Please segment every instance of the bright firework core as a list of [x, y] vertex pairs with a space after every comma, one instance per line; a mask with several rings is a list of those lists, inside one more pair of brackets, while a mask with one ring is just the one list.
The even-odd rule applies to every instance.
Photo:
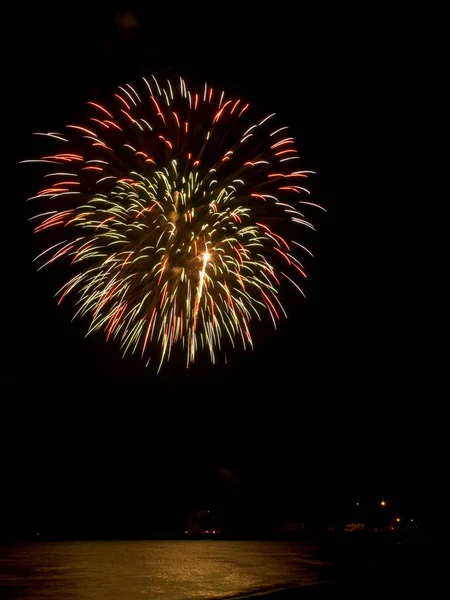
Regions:
[[170, 81], [163, 85], [152, 76], [141, 87], [121, 86], [108, 105], [88, 102], [92, 115], [87, 123], [68, 125], [64, 133], [39, 134], [62, 146], [60, 152], [50, 153], [36, 161], [51, 167], [43, 187], [33, 199], [45, 201], [45, 209], [37, 217], [36, 232], [58, 228], [63, 239], [40, 254], [44, 266], [65, 257], [78, 271], [57, 293], [60, 303], [68, 294], [76, 294], [76, 315], [90, 318], [88, 333], [103, 331], [107, 339], [117, 338], [124, 354], [137, 352], [148, 361], [153, 354], [159, 355], [159, 365], [168, 360], [177, 345], [184, 349], [187, 366], [194, 361], [199, 350], [206, 348], [213, 363], [227, 340], [233, 347], [238, 339], [245, 348], [252, 345], [250, 322], [268, 313], [274, 324], [285, 312], [278, 296], [282, 280], [302, 291], [295, 279], [307, 276], [293, 249], [309, 252], [301, 243], [276, 231], [279, 222], [284, 231], [293, 228], [291, 238], [296, 238], [296, 225], [313, 228], [302, 211], [316, 205], [304, 199], [309, 192], [301, 184], [311, 171], [300, 170], [294, 141], [285, 128], [270, 126], [275, 114], [254, 122], [248, 105], [239, 99], [228, 99], [205, 84], [203, 93], [191, 93], [182, 78], [175, 87]]

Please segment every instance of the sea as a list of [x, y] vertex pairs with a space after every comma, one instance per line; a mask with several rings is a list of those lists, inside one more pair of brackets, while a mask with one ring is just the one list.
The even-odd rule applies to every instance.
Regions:
[[319, 548], [309, 543], [273, 541], [176, 540], [170, 541], [91, 541], [15, 544], [0, 547], [0, 595], [1, 599], [56, 600], [185, 600], [243, 597], [294, 587], [310, 586], [331, 580], [331, 563], [320, 558]]

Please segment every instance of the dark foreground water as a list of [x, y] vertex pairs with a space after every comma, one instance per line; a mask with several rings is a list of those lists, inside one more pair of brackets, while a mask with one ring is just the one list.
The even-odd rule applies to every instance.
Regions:
[[0, 597], [11, 599], [50, 600], [181, 600], [231, 597], [244, 593], [272, 590], [293, 586], [306, 586], [328, 580], [332, 574], [328, 562], [317, 558], [318, 548], [307, 544], [271, 541], [267, 542], [202, 540], [198, 541], [143, 541], [42, 543], [5, 546], [0, 549]]

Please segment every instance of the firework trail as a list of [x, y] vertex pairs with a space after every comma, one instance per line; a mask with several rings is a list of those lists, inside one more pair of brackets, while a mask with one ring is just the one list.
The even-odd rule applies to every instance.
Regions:
[[153, 76], [144, 79], [140, 86], [121, 85], [107, 105], [88, 101], [89, 117], [85, 123], [68, 125], [63, 133], [39, 133], [61, 146], [59, 151], [28, 162], [40, 162], [52, 169], [45, 175], [45, 186], [31, 199], [45, 200], [45, 211], [36, 216], [35, 233], [59, 230], [62, 239], [37, 256], [42, 268], [60, 259], [68, 260], [75, 272], [56, 294], [60, 302], [72, 292], [77, 295], [75, 316], [91, 318], [88, 333], [102, 330], [108, 338], [120, 339], [123, 354], [138, 353], [149, 362], [151, 352], [159, 355], [159, 367], [170, 358], [174, 345], [182, 346], [188, 367], [202, 348], [207, 350], [213, 363], [227, 339], [234, 346], [238, 339], [245, 348], [252, 345], [250, 322], [267, 312], [274, 324], [285, 312], [279, 298], [280, 280], [286, 280], [301, 292], [298, 280], [306, 276], [302, 264], [294, 254], [294, 248], [309, 251], [296, 240], [286, 239], [278, 232], [293, 224], [313, 228], [301, 210], [317, 205], [308, 201], [304, 182], [311, 171], [300, 170], [298, 153], [286, 127], [273, 127], [274, 113], [258, 121], [252, 120], [249, 104], [239, 99], [229, 99], [206, 84], [198, 93], [189, 91], [184, 80], [161, 83]]

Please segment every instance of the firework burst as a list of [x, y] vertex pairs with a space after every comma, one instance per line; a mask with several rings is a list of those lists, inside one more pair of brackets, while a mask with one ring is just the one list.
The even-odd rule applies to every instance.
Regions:
[[274, 114], [254, 122], [249, 104], [239, 99], [229, 99], [206, 84], [197, 94], [189, 91], [181, 77], [176, 85], [167, 80], [163, 85], [152, 75], [139, 86], [120, 86], [108, 105], [88, 101], [89, 117], [85, 123], [68, 125], [63, 133], [41, 133], [60, 145], [60, 150], [36, 160], [52, 169], [45, 176], [45, 186], [31, 199], [45, 199], [47, 209], [36, 217], [35, 233], [58, 229], [62, 239], [37, 256], [42, 268], [61, 259], [69, 260], [76, 272], [57, 293], [59, 303], [69, 294], [76, 294], [76, 316], [90, 318], [88, 333], [102, 330], [108, 338], [120, 339], [123, 354], [138, 353], [148, 361], [153, 353], [157, 353], [160, 367], [177, 345], [184, 349], [188, 367], [201, 349], [206, 349], [214, 363], [226, 339], [234, 346], [237, 340], [245, 347], [252, 346], [250, 323], [267, 313], [275, 324], [285, 312], [278, 296], [282, 279], [300, 290], [299, 282], [306, 272], [293, 250], [307, 250], [303, 245], [280, 234], [289, 224], [314, 228], [306, 219], [301, 207], [318, 206], [308, 200], [304, 182], [311, 171], [301, 170], [294, 142], [286, 127], [273, 127]]

